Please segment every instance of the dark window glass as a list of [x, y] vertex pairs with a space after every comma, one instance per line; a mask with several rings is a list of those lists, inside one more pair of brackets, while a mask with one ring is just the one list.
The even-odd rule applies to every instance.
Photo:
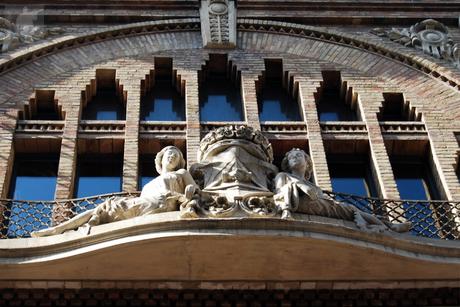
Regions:
[[[424, 163], [413, 163], [419, 159], [415, 158], [411, 160], [393, 162], [392, 165], [396, 182], [401, 199], [414, 200], [430, 200], [439, 198], [439, 194], [436, 190], [432, 175]], [[414, 233], [424, 233], [428, 236], [432, 236], [437, 233], [437, 229], [435, 225], [435, 217], [433, 209], [429, 202], [408, 202], [403, 204], [405, 211], [404, 215], [407, 220], [411, 221], [414, 225], [413, 229]]]
[[298, 121], [302, 120], [300, 115], [298, 103], [290, 97], [282, 87], [281, 82], [266, 82], [259, 96], [259, 117], [261, 121]]
[[[370, 169], [368, 165], [368, 158], [367, 156], [359, 158], [348, 156], [344, 156], [333, 156], [332, 158], [328, 158], [328, 164], [333, 191], [343, 193], [366, 197], [375, 197], [377, 193], [375, 188]], [[369, 212], [373, 210], [366, 201], [349, 199], [347, 199], [356, 205], [359, 209]], [[348, 162], [340, 162], [342, 161], [350, 161]]]
[[122, 187], [122, 155], [108, 155], [106, 156], [98, 155], [96, 156], [83, 156], [79, 157], [75, 185], [75, 197], [79, 198], [84, 197], [110, 193], [116, 192], [120, 192]]
[[[9, 198], [19, 200], [53, 200], [55, 192], [58, 167], [59, 155], [16, 155], [9, 194]], [[10, 208], [10, 212], [7, 220], [8, 228], [5, 234], [9, 237], [24, 236], [28, 236], [31, 231], [39, 229], [42, 224], [51, 225], [51, 219], [52, 205], [39, 202], [36, 203], [18, 202], [13, 201]]]
[[184, 100], [173, 87], [170, 80], [163, 80], [157, 78], [153, 90], [144, 97], [142, 106], [143, 104], [141, 119], [147, 121], [185, 121], [185, 104]]
[[15, 159], [12, 181], [11, 180], [10, 198], [21, 200], [53, 200], [55, 191], [58, 166], [58, 155], [18, 155]]
[[158, 173], [156, 172], [154, 159], [154, 155], [144, 155], [140, 157], [140, 169], [139, 184], [139, 188], [142, 190], [143, 187], [152, 180], [158, 176]]
[[357, 119], [356, 115], [342, 100], [340, 96], [340, 91], [336, 89], [325, 89], [318, 104], [319, 121], [356, 121]]
[[320, 91], [318, 91], [319, 98], [317, 101], [317, 108], [320, 121], [356, 121], [357, 119], [356, 113], [352, 110], [350, 105], [353, 98], [347, 94], [351, 94], [350, 90], [346, 95], [342, 90], [343, 87], [347, 88], [346, 82], [343, 82], [339, 71], [323, 71], [322, 73], [323, 79]]
[[242, 121], [244, 120], [241, 100], [240, 89], [234, 86], [231, 81], [224, 76], [212, 74], [202, 85], [200, 91], [200, 121]]
[[383, 93], [384, 101], [379, 113], [378, 116], [379, 121], [407, 121], [403, 113], [404, 109], [404, 99], [402, 93]]
[[96, 95], [90, 100], [85, 108], [84, 107], [82, 118], [84, 120], [124, 120], [126, 115], [125, 114], [125, 108], [119, 97], [114, 89], [102, 89], [97, 91]]

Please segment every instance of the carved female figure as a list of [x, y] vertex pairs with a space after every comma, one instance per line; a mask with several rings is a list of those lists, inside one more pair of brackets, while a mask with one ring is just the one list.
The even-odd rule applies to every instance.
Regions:
[[291, 217], [291, 212], [297, 212], [312, 215], [316, 215], [347, 220], [354, 221], [359, 228], [364, 229], [371, 228], [381, 231], [390, 229], [397, 232], [406, 232], [411, 228], [411, 223], [393, 224], [383, 218], [362, 211], [352, 205], [336, 202], [325, 197], [320, 188], [308, 181], [312, 172], [312, 163], [310, 157], [301, 149], [295, 148], [286, 153], [281, 165], [282, 172], [277, 175], [274, 180], [276, 194], [274, 198], [276, 203], [282, 211], [282, 218], [286, 219]]
[[88, 232], [91, 226], [123, 220], [139, 216], [169, 211], [175, 211], [181, 209], [182, 215], [189, 216], [196, 214], [194, 211], [194, 195], [198, 191], [198, 187], [189, 172], [185, 168], [185, 161], [180, 150], [172, 145], [164, 148], [156, 155], [155, 162], [156, 169], [160, 175], [145, 185], [139, 197], [134, 198], [120, 197], [112, 198], [100, 204], [95, 208], [82, 213], [65, 222], [53, 227], [34, 232], [30, 235], [36, 237], [54, 235], [83, 226], [87, 226]]

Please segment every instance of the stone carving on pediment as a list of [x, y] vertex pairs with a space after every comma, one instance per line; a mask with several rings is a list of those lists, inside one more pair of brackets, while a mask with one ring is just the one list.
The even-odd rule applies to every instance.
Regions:
[[95, 208], [82, 213], [59, 225], [32, 233], [34, 237], [53, 235], [79, 228], [88, 233], [92, 226], [153, 214], [171, 211], [180, 211], [181, 218], [272, 218], [279, 217], [287, 220], [295, 218], [295, 214], [315, 215], [344, 220], [353, 221], [360, 229], [380, 232], [390, 230], [398, 232], [406, 232], [410, 229], [411, 223], [392, 224], [385, 218], [364, 212], [352, 205], [339, 202], [327, 198], [319, 187], [309, 181], [312, 171], [312, 163], [310, 157], [302, 150], [295, 148], [287, 152], [281, 164], [281, 173], [273, 163], [273, 150], [267, 138], [259, 131], [245, 125], [229, 125], [210, 132], [202, 139], [198, 154], [198, 162], [189, 167], [189, 171], [185, 169], [185, 161], [180, 150], [173, 146], [164, 147], [155, 158], [156, 169], [160, 175], [144, 186], [139, 197], [111, 197]]
[[0, 17], [0, 52], [4, 52], [12, 50], [18, 47], [23, 44], [31, 43], [37, 41], [45, 39], [51, 36], [60, 34], [64, 33], [64, 30], [58, 27], [46, 28], [39, 26], [27, 24], [28, 25], [17, 25], [5, 18]]
[[409, 27], [400, 29], [394, 28], [388, 30], [381, 28], [376, 28], [371, 30], [371, 33], [381, 37], [386, 37], [407, 47], [413, 47], [420, 50], [429, 55], [439, 59], [444, 59], [453, 63], [456, 67], [460, 67], [460, 44], [453, 41], [448, 29], [444, 24], [432, 19], [427, 19]]

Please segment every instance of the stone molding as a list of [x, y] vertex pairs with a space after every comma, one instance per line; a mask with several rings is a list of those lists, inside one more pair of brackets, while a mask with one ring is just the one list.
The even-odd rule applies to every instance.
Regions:
[[[442, 82], [460, 92], [460, 77], [454, 72], [450, 71], [438, 64], [418, 55], [404, 53], [384, 45], [368, 41], [356, 35], [346, 33], [321, 27], [307, 26], [297, 24], [265, 20], [245, 19], [238, 19], [238, 31], [269, 33], [294, 36], [321, 41], [354, 48], [390, 59], [427, 75]], [[196, 18], [190, 18], [138, 23], [114, 27], [107, 29], [76, 37], [70, 37], [66, 36], [56, 39], [51, 42], [45, 42], [32, 48], [11, 53], [8, 58], [0, 59], [0, 74], [31, 62], [37, 58], [57, 53], [62, 50], [72, 48], [110, 39], [140, 35], [148, 33], [153, 33], [185, 31], [200, 31], [200, 20]]]
[[[286, 221], [278, 219], [213, 219], [181, 220], [178, 212], [168, 212], [93, 227], [92, 233], [88, 236], [77, 231], [45, 238], [0, 240], [0, 265], [3, 280], [30, 279], [63, 280], [84, 278], [89, 280], [112, 279], [128, 279], [131, 263], [133, 270], [147, 264], [146, 259], [155, 259], [151, 265], [159, 265], [159, 260], [164, 270], [141, 269], [143, 273], [134, 279], [169, 280], [306, 280], [385, 280], [435, 280], [442, 276], [442, 280], [458, 281], [458, 271], [460, 267], [460, 246], [455, 242], [418, 238], [409, 235], [393, 234], [371, 234], [360, 231], [351, 223], [313, 216], [303, 217], [299, 215], [297, 221]], [[114, 260], [120, 267], [108, 276], [102, 264]], [[371, 261], [371, 266], [364, 265], [353, 270], [344, 270], [347, 266], [358, 261]], [[296, 263], [300, 262], [311, 265], [300, 270]], [[180, 266], [181, 273], [168, 271], [173, 267]], [[318, 257], [330, 259], [334, 264], [327, 261], [317, 263]], [[324, 275], [319, 273], [329, 271], [330, 265], [339, 267]], [[130, 262], [120, 254], [130, 252]], [[240, 256], [235, 258], [234, 250], [239, 249]], [[174, 254], [175, 249], [188, 252]], [[284, 252], [274, 252], [277, 246]], [[334, 249], [336, 253], [330, 253], [329, 249]], [[277, 263], [275, 267], [266, 264]], [[176, 259], [186, 255], [186, 259]], [[339, 249], [340, 257], [335, 256]], [[231, 262], [233, 269], [227, 267]], [[253, 265], [255, 270], [248, 270]], [[291, 270], [291, 265], [297, 269]]]

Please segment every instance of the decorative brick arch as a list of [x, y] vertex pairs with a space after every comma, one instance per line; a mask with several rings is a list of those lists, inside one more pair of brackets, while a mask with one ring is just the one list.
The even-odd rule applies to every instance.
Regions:
[[[389, 85], [402, 88], [410, 94], [419, 97], [425, 114], [441, 110], [450, 111], [447, 115], [452, 121], [446, 120], [442, 125], [436, 139], [440, 147], [434, 151], [442, 152], [442, 144], [452, 141], [452, 124], [460, 130], [460, 124], [453, 120], [460, 111], [460, 102], [459, 95], [460, 79], [457, 73], [412, 52], [407, 54], [398, 50], [390, 50], [387, 46], [370, 42], [354, 35], [339, 32], [325, 28], [269, 21], [240, 19], [238, 25], [238, 49], [228, 53], [264, 53], [281, 55], [291, 55], [306, 59], [315, 59], [345, 68], [352, 69], [361, 73], [363, 77], [368, 76], [380, 81], [377, 86]], [[199, 18], [192, 18], [138, 23], [114, 27], [76, 37], [64, 37], [37, 45], [29, 49], [12, 53], [0, 60], [0, 106], [15, 107], [24, 103], [35, 88], [51, 88], [55, 85], [59, 87], [59, 80], [82, 71], [93, 71], [95, 66], [119, 59], [134, 59], [160, 52], [170, 52], [173, 56], [175, 50], [195, 50], [197, 54], [208, 53], [202, 46]], [[455, 160], [454, 156], [447, 155], [442, 169], [449, 169], [449, 160]], [[428, 125], [435, 122], [436, 114], [431, 118], [424, 118]], [[456, 189], [458, 184], [453, 176], [449, 180]], [[437, 103], [429, 103], [435, 98]], [[75, 85], [77, 91], [82, 90]]]

